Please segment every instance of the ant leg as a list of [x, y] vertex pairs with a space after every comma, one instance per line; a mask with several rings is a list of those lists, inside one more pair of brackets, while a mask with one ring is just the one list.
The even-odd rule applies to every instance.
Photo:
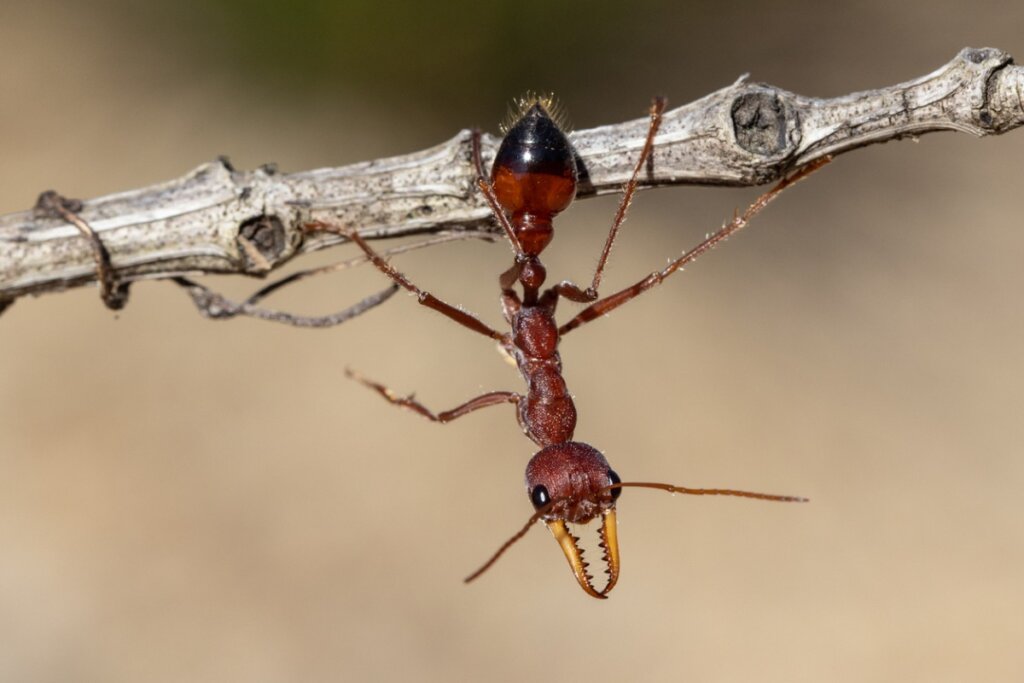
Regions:
[[728, 223], [660, 271], [655, 271], [639, 282], [590, 305], [558, 329], [560, 336], [586, 323], [604, 315], [664, 281], [669, 276], [695, 260], [744, 227], [773, 200], [786, 189], [813, 173], [831, 160], [829, 155], [808, 164], [789, 177], [783, 179], [773, 188], [759, 197], [741, 214], [736, 216]]
[[446, 423], [472, 412], [490, 406], [505, 403], [518, 403], [521, 396], [513, 392], [505, 391], [490, 392], [476, 397], [450, 410], [434, 413], [414, 399], [414, 394], [402, 398], [385, 386], [363, 377], [354, 371], [346, 368], [346, 376], [377, 392], [389, 402], [398, 406], [409, 409], [435, 422]]
[[477, 175], [476, 184], [484, 196], [492, 212], [503, 229], [515, 254], [517, 262], [523, 255], [523, 251], [513, 228], [507, 217], [498, 202], [491, 185], [487, 180], [483, 165], [481, 153], [481, 132], [477, 129], [473, 129], [471, 135], [472, 157]]
[[[247, 299], [243, 305], [254, 305], [277, 290], [303, 279], [344, 270], [365, 263], [368, 259], [365, 255], [361, 255], [327, 265], [298, 271], [274, 281], [259, 289]], [[455, 233], [441, 233], [437, 236], [385, 250], [380, 255], [387, 257], [452, 241], [475, 238], [490, 242], [495, 241], [492, 234], [482, 231], [462, 231]]]
[[[335, 272], [364, 263], [368, 260], [364, 254], [356, 257], [324, 266], [298, 271], [270, 283], [258, 290], [242, 302], [234, 302], [205, 286], [183, 277], [172, 278], [173, 282], [185, 288], [202, 315], [208, 318], [221, 320], [245, 316], [302, 327], [322, 328], [340, 324], [384, 302], [398, 290], [398, 285], [392, 282], [387, 289], [369, 296], [347, 308], [328, 315], [316, 316], [306, 316], [260, 307], [255, 305], [276, 291], [304, 279]], [[384, 251], [382, 255], [387, 256], [468, 237], [476, 237], [493, 242], [493, 236], [484, 232], [466, 232], [438, 236]]]
[[493, 329], [474, 316], [453, 306], [422, 290], [394, 268], [359, 235], [355, 230], [318, 221], [314, 221], [306, 224], [308, 230], [318, 230], [335, 233], [347, 238], [361, 248], [373, 265], [399, 285], [417, 296], [418, 303], [433, 309], [465, 327], [498, 341], [504, 341], [505, 335]]
[[262, 291], [257, 293], [242, 303], [236, 303], [203, 285], [183, 277], [175, 277], [170, 280], [185, 289], [202, 315], [210, 319], [223, 320], [242, 315], [304, 328], [324, 328], [341, 324], [381, 304], [398, 291], [398, 285], [392, 284], [387, 288], [369, 296], [343, 310], [324, 316], [306, 316], [254, 306], [252, 301], [257, 300]]
[[511, 290], [506, 290], [502, 292], [500, 300], [504, 317], [507, 323], [511, 325], [515, 315], [518, 313], [522, 306], [522, 302], [516, 292]]
[[660, 127], [667, 100], [662, 97], [657, 97], [653, 100], [650, 110], [650, 124], [643, 148], [629, 180], [624, 187], [624, 192], [595, 270], [591, 285], [585, 291], [570, 281], [564, 281], [554, 287], [560, 296], [579, 303], [594, 302], [598, 296], [598, 291], [604, 270], [619, 229], [624, 220], [638, 185], [640, 172], [651, 158], [655, 136]]

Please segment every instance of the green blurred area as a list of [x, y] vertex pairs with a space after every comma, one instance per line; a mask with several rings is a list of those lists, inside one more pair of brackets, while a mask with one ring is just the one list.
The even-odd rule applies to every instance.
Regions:
[[[652, 94], [667, 94], [677, 103], [726, 85], [744, 72], [798, 92], [827, 95], [882, 85], [916, 74], [915, 56], [922, 66], [935, 64], [937, 55], [948, 58], [964, 45], [996, 43], [998, 37], [949, 20], [955, 3], [933, 3], [929, 12], [902, 12], [879, 5], [836, 4], [826, 8], [810, 0], [789, 0], [762, 6], [746, 3], [596, 0], [584, 3], [542, 1], [433, 3], [308, 0], [295, 3], [241, 0], [128, 2], [121, 0], [101, 0], [90, 7], [95, 18], [121, 32], [120, 47], [159, 62], [162, 73], [194, 72], [197, 77], [218, 77], [269, 97], [326, 100], [357, 95], [405, 118], [406, 124], [454, 115], [466, 118], [465, 125], [491, 122], [507, 101], [526, 90], [554, 91], [572, 98], [572, 119], [587, 126], [642, 112]], [[979, 21], [991, 10], [977, 6]], [[903, 39], [878, 40], [884, 34]], [[831, 87], [840, 78], [845, 88]]]
[[[598, 87], [608, 73], [616, 74], [634, 47], [625, 43], [656, 16], [658, 3], [599, 0], [582, 5], [536, 0], [511, 3], [463, 2], [432, 3], [310, 0], [297, 6], [287, 3], [226, 0], [148, 3], [134, 9], [145, 21], [172, 29], [164, 36], [190, 34], [196, 38], [204, 59], [247, 73], [256, 83], [291, 89], [297, 97], [337, 86], [362, 90], [389, 104], [443, 109], [508, 98], [510, 91], [539, 86], [532, 82], [543, 73], [543, 88]], [[654, 42], [644, 50], [654, 62], [664, 57], [664, 47]]]

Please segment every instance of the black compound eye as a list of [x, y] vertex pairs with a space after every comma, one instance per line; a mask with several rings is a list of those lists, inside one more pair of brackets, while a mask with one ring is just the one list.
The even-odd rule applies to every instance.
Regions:
[[[608, 476], [610, 485], [613, 485], [621, 483], [621, 479], [614, 470], [608, 469]], [[622, 488], [615, 488], [610, 491], [613, 500], [617, 500], [622, 492]]]
[[530, 493], [531, 502], [537, 510], [546, 505], [550, 502], [550, 496], [545, 486], [541, 485], [537, 485]]

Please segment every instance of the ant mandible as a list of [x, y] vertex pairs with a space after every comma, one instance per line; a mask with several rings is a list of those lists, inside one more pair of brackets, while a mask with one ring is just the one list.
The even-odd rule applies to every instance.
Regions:
[[[496, 154], [489, 180], [485, 178], [480, 150], [480, 132], [473, 132], [472, 147], [478, 186], [515, 252], [513, 265], [499, 276], [502, 309], [510, 332], [496, 331], [474, 316], [450, 305], [421, 289], [395, 269], [353, 229], [317, 222], [309, 228], [337, 232], [357, 244], [379, 271], [416, 296], [419, 303], [437, 311], [465, 327], [497, 341], [515, 361], [527, 385], [525, 394], [508, 391], [487, 392], [445, 412], [434, 413], [412, 397], [400, 397], [383, 385], [346, 370], [348, 375], [382, 395], [389, 402], [416, 412], [433, 421], [445, 423], [491, 405], [514, 404], [522, 431], [540, 447], [527, 465], [525, 477], [528, 496], [536, 510], [525, 526], [499, 549], [489, 561], [465, 580], [472, 581], [489, 567], [537, 521], [543, 519], [564, 552], [576, 580], [588, 595], [604, 599], [618, 582], [620, 566], [615, 507], [623, 487], [643, 487], [695, 495], [721, 495], [800, 503], [803, 498], [725, 489], [698, 489], [659, 483], [622, 481], [598, 449], [573, 439], [577, 413], [563, 377], [558, 345], [563, 335], [611, 311], [658, 284], [737, 231], [785, 189], [823, 165], [827, 159], [808, 165], [786, 178], [700, 244], [637, 283], [602, 299], [597, 295], [605, 265], [645, 166], [653, 162], [653, 146], [667, 101], [663, 98], [653, 100], [646, 139], [615, 215], [589, 287], [582, 288], [567, 280], [543, 290], [547, 272], [538, 257], [553, 238], [553, 218], [569, 206], [576, 194], [578, 176], [574, 150], [552, 114], [556, 110], [550, 97], [527, 96], [517, 101], [518, 111]], [[607, 580], [599, 591], [594, 585], [577, 538], [568, 531], [567, 523], [584, 524], [601, 515], [599, 534]], [[554, 320], [559, 298], [589, 305], [560, 327]]]

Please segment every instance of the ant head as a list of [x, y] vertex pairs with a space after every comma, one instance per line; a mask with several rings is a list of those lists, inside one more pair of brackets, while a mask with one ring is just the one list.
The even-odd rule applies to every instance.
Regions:
[[[621, 492], [621, 488], [609, 488], [620, 483], [619, 477], [609, 466], [603, 455], [593, 447], [580, 442], [567, 442], [549, 446], [536, 453], [526, 467], [526, 485], [532, 503], [560, 545], [580, 586], [593, 597], [605, 598], [617, 581], [619, 572], [619, 554], [615, 510], [615, 503]], [[607, 581], [602, 591], [595, 589], [577, 538], [568, 531], [567, 523], [585, 524], [599, 515], [603, 518], [599, 532]]]
[[621, 489], [608, 489], [619, 482], [619, 478], [599, 451], [589, 445], [578, 442], [567, 442], [548, 446], [537, 452], [527, 465], [525, 478], [527, 490], [534, 507], [539, 510], [554, 501], [554, 505], [541, 518], [547, 521], [560, 519], [566, 522], [584, 524], [613, 507]]
[[[534, 455], [527, 467], [526, 484], [531, 499], [536, 509], [522, 528], [505, 542], [479, 569], [465, 579], [467, 583], [473, 581], [488, 569], [539, 520], [544, 520], [560, 545], [578, 582], [585, 592], [596, 598], [605, 599], [618, 580], [620, 565], [615, 512], [615, 505], [623, 487], [663, 490], [668, 493], [707, 496], [729, 496], [777, 502], [807, 502], [806, 498], [721, 488], [695, 488], [656, 482], [622, 482], [599, 451], [583, 443], [567, 442], [546, 447]], [[567, 531], [566, 523], [587, 523], [599, 514], [603, 517], [599, 535], [608, 581], [602, 590], [595, 589], [576, 537]]]
[[[524, 251], [528, 254], [538, 255], [551, 239], [551, 219], [569, 206], [575, 196], [577, 181], [577, 171], [574, 154], [570, 143], [545, 106], [545, 101], [539, 99], [531, 102], [524, 102], [521, 116], [507, 132], [495, 157], [491, 178], [495, 196], [500, 206], [510, 217], [517, 229]], [[521, 234], [519, 227], [527, 233]]]

